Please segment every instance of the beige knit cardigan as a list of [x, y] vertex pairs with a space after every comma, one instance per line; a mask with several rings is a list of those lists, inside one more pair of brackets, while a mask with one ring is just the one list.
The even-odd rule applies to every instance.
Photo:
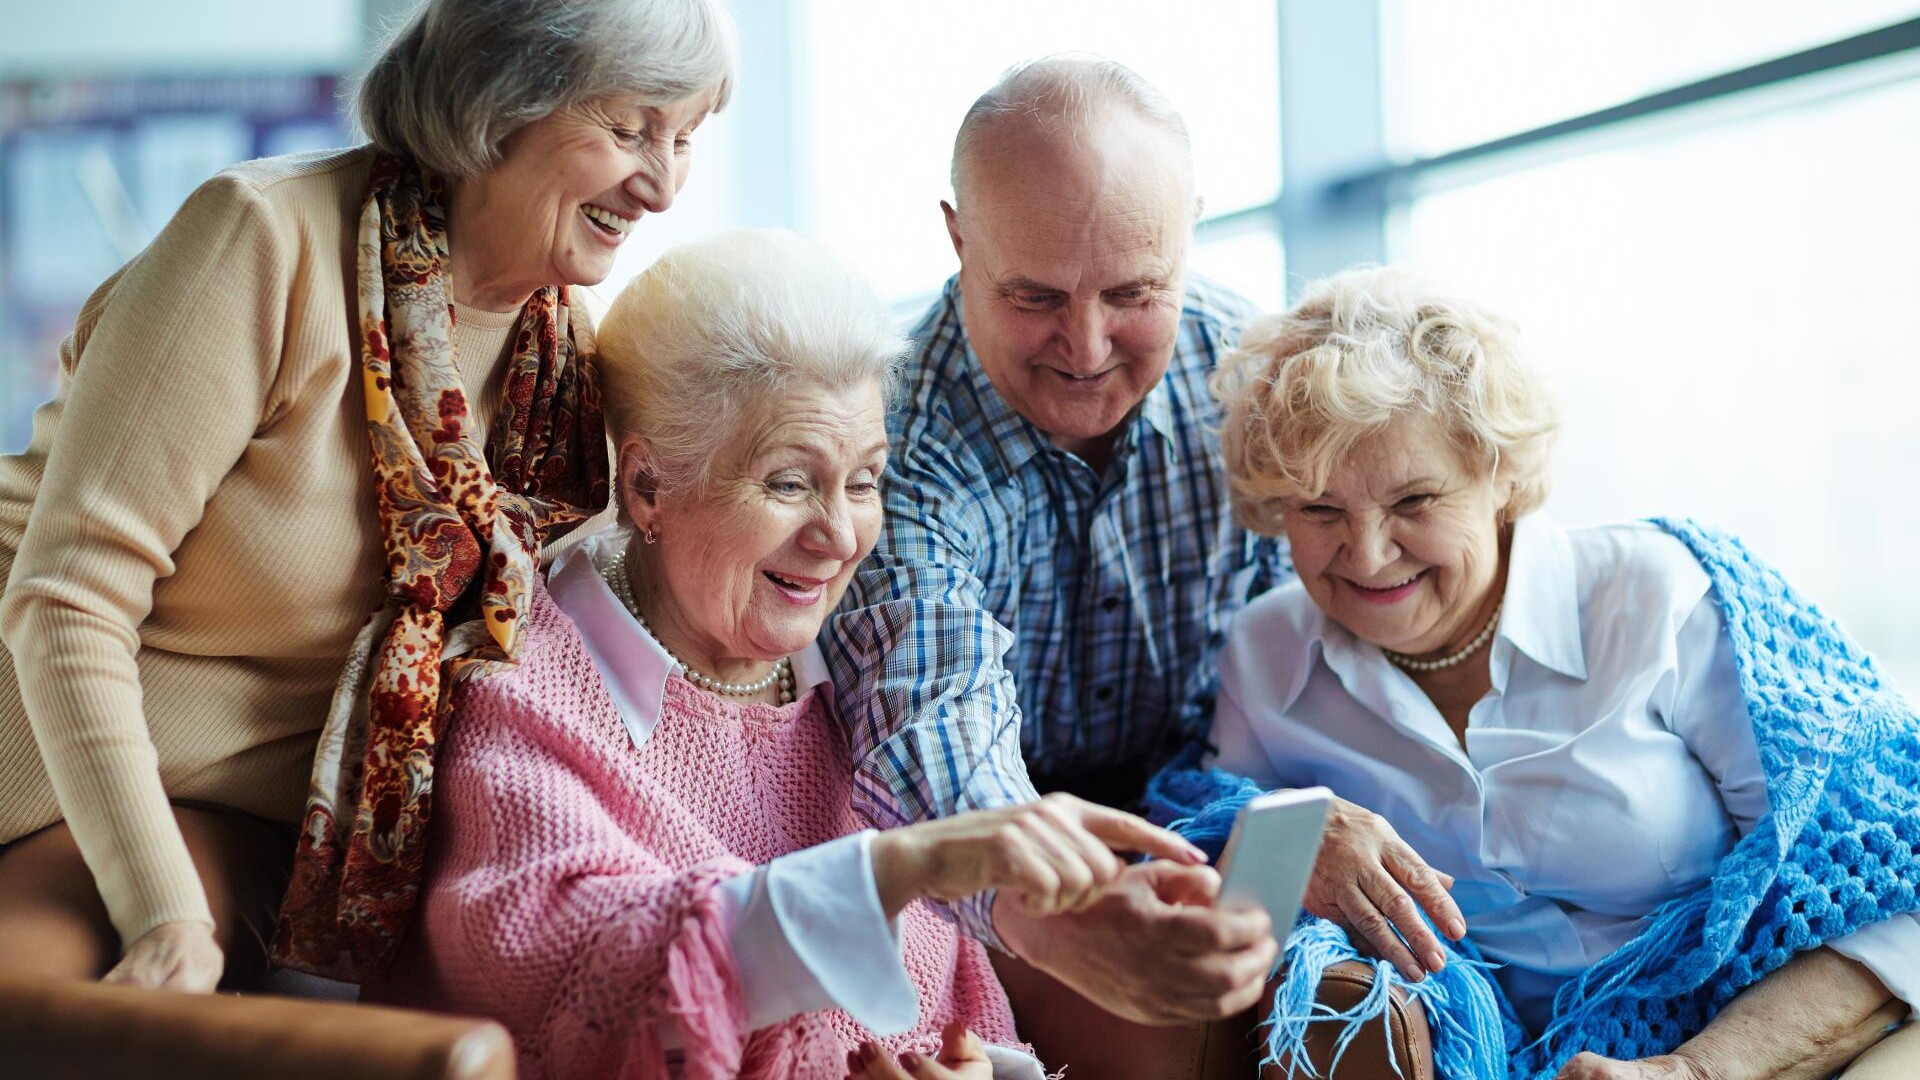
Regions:
[[[194, 193], [155, 241], [93, 293], [62, 349], [58, 396], [37, 412], [29, 450], [0, 460], [0, 637], [0, 843], [67, 820], [124, 942], [168, 920], [212, 920], [207, 902], [170, 811], [169, 799], [204, 800], [290, 824], [301, 815], [316, 734], [354, 633], [381, 600], [384, 562], [372, 491], [353, 294], [358, 221], [373, 155], [365, 148], [256, 161], [223, 172]], [[455, 356], [482, 436], [500, 401], [502, 363], [517, 315], [458, 309]]]

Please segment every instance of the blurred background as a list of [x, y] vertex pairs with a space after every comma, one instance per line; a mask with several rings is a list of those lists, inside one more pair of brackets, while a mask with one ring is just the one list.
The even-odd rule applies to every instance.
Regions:
[[[1010, 62], [1063, 49], [1098, 52], [1131, 64], [1186, 112], [1206, 209], [1193, 266], [1268, 306], [1281, 306], [1307, 280], [1356, 262], [1415, 262], [1518, 319], [1569, 404], [1551, 513], [1570, 525], [1658, 513], [1690, 513], [1737, 529], [1881, 656], [1910, 695], [1920, 686], [1920, 588], [1907, 566], [1920, 538], [1920, 18], [1915, 0], [1622, 0], [1580, 4], [1511, 0], [970, 0], [731, 0], [742, 35], [743, 80], [733, 106], [697, 133], [692, 182], [670, 213], [646, 221], [625, 248], [608, 295], [671, 244], [735, 225], [786, 226], [818, 236], [868, 272], [909, 319], [956, 266], [939, 217], [953, 129], [967, 106]], [[408, 0], [0, 0], [0, 440], [0, 453], [26, 445], [33, 410], [54, 393], [57, 346], [91, 289], [144, 246], [196, 184], [232, 161], [354, 142], [339, 102], [387, 22], [411, 9]]]

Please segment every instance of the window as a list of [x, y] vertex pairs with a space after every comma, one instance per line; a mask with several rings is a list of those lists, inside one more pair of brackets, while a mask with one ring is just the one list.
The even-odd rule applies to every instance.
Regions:
[[[1873, 651], [1910, 695], [1920, 684], [1920, 595], [1905, 579], [1906, 552], [1920, 528], [1920, 422], [1920, 344], [1909, 318], [1920, 290], [1920, 140], [1920, 75], [1910, 54], [1813, 74], [1756, 92], [1703, 102], [1650, 121], [1601, 127], [1556, 143], [1544, 160], [1491, 158], [1452, 170], [1414, 171], [1405, 203], [1390, 204], [1389, 256], [1436, 271], [1443, 280], [1519, 319], [1536, 360], [1554, 375], [1568, 409], [1548, 513], [1571, 525], [1657, 514], [1687, 514], [1733, 528]], [[1426, 153], [1506, 135], [1702, 74], [1711, 63], [1745, 64], [1821, 44], [1834, 33], [1869, 28], [1888, 4], [1746, 5], [1717, 41], [1679, 29], [1724, 14], [1722, 3], [1614, 5], [1602, 10], [1473, 2], [1428, 6], [1408, 0], [1397, 31], [1410, 58], [1396, 116], [1408, 144]]]
[[1409, 157], [1428, 156], [1497, 138], [1877, 28], [1914, 15], [1913, 0], [1611, 0], [1603, 4], [1540, 3], [1535, 0], [1385, 0], [1391, 5], [1386, 29], [1389, 82], [1398, 82], [1401, 107], [1391, 118], [1395, 147]]
[[[947, 177], [954, 131], [973, 100], [1013, 63], [1061, 51], [1094, 52], [1125, 63], [1166, 94], [1184, 114], [1193, 138], [1197, 182], [1209, 216], [1266, 203], [1279, 191], [1275, 4], [1270, 0], [1217, 0], [1192, 17], [1178, 18], [1160, 0], [1077, 0], [1037, 4], [1022, 0], [981, 0], [961, 5], [902, 4], [891, 0], [836, 0], [806, 5], [800, 43], [807, 99], [802, 148], [808, 197], [803, 225], [873, 276], [892, 299], [906, 303], [926, 296], [957, 268], [936, 203], [950, 194]], [[1223, 243], [1195, 253], [1195, 265], [1215, 267], [1250, 294], [1279, 280], [1278, 247], [1255, 243]]]

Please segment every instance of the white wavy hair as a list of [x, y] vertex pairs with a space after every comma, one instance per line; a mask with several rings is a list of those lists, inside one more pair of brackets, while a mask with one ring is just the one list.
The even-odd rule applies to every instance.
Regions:
[[799, 380], [838, 389], [875, 381], [888, 399], [910, 343], [896, 330], [890, 309], [873, 286], [820, 244], [781, 230], [739, 230], [672, 249], [624, 289], [599, 327], [597, 347], [606, 417], [616, 445], [633, 435], [646, 441], [653, 478], [663, 492], [679, 494], [704, 490], [713, 463], [726, 447], [765, 420], [768, 399]]

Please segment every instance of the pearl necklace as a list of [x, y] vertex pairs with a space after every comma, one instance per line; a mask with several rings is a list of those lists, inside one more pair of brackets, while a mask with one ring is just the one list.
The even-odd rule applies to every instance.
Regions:
[[[790, 704], [794, 699], [794, 680], [790, 658], [782, 657], [765, 677], [749, 683], [732, 683], [723, 681], [695, 670], [663, 643], [659, 643], [669, 659], [681, 669], [689, 681], [702, 688], [723, 695], [739, 697], [754, 696], [779, 682], [777, 698], [780, 704]], [[603, 572], [603, 576], [617, 597], [645, 630], [659, 642], [639, 608], [626, 569], [627, 551], [623, 546], [609, 561]]]
[[1475, 638], [1459, 651], [1451, 655], [1432, 660], [1418, 660], [1404, 654], [1382, 649], [1383, 654], [1394, 664], [1410, 671], [1419, 672], [1432, 672], [1455, 666], [1479, 651], [1492, 637], [1497, 626], [1504, 601], [1497, 604], [1487, 623]]

